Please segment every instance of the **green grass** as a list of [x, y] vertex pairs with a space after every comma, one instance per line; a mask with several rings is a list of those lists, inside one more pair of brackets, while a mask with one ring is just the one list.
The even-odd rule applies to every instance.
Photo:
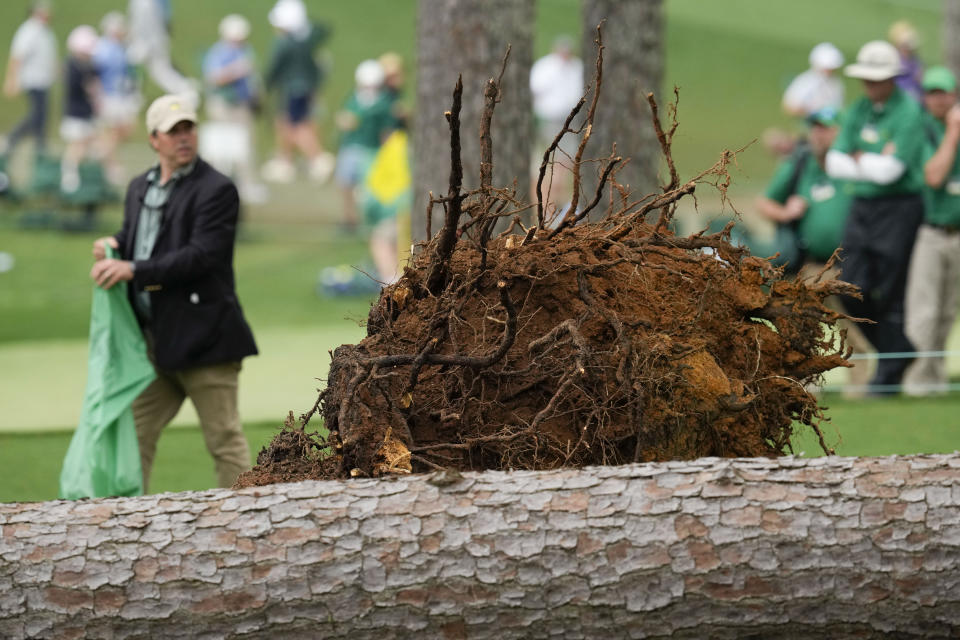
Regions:
[[[960, 448], [960, 430], [956, 425], [958, 398], [906, 399], [855, 401], [829, 396], [824, 401], [832, 421], [823, 425], [828, 445], [836, 448], [837, 454], [847, 456], [880, 456], [915, 453], [948, 453]], [[49, 500], [56, 497], [60, 467], [71, 437], [70, 432], [0, 433], [0, 502]], [[206, 451], [199, 428], [167, 428], [160, 439], [151, 488], [151, 492], [198, 490], [213, 487], [215, 483], [212, 461]], [[280, 422], [248, 423], [245, 427], [253, 458], [277, 431]], [[818, 456], [823, 455], [813, 431], [803, 430], [794, 441], [794, 449], [799, 456]]]
[[[19, 502], [51, 500], [57, 497], [60, 468], [71, 439], [70, 432], [42, 432], [22, 434], [0, 433], [0, 502]], [[151, 481], [151, 493], [172, 492], [210, 488], [217, 485], [212, 459], [206, 450], [199, 427], [166, 428], [159, 441]], [[244, 430], [248, 440], [253, 461], [261, 448], [267, 444], [279, 428], [279, 422], [245, 424]]]
[[[356, 297], [328, 299], [313, 295], [318, 274], [323, 267], [342, 263], [359, 265], [367, 261], [365, 242], [360, 238], [340, 235], [333, 224], [325, 222], [276, 224], [253, 221], [242, 230], [235, 257], [239, 296], [250, 321], [255, 327], [274, 326], [322, 326], [340, 323], [346, 318], [365, 319], [370, 300]], [[24, 231], [14, 227], [12, 211], [6, 223], [0, 217], [0, 250], [11, 253], [16, 261], [14, 270], [0, 275], [0, 344], [28, 340], [83, 338], [88, 333], [92, 286], [88, 273], [92, 264], [91, 246], [98, 233], [69, 235], [39, 231]], [[102, 233], [112, 233], [119, 225], [119, 217], [113, 212], [106, 212]], [[306, 186], [297, 190], [308, 196]]]
[[[960, 399], [956, 395], [925, 398], [910, 398], [900, 397], [885, 399], [848, 400], [829, 394], [821, 401], [830, 420], [822, 425], [826, 443], [840, 456], [879, 456], [924, 453], [948, 453], [960, 449], [960, 427], [957, 416], [960, 409]], [[822, 451], [812, 430], [803, 429], [794, 440], [794, 450], [798, 455], [821, 456]]]

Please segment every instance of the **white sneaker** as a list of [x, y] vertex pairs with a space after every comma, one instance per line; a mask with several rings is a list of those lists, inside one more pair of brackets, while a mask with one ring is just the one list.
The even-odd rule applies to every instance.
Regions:
[[326, 182], [331, 176], [334, 170], [335, 164], [335, 159], [334, 155], [328, 152], [322, 152], [313, 159], [310, 165], [309, 172], [311, 178], [319, 182]]
[[290, 184], [296, 179], [296, 169], [292, 162], [281, 158], [273, 158], [264, 164], [261, 171], [263, 177], [266, 181], [285, 184]]

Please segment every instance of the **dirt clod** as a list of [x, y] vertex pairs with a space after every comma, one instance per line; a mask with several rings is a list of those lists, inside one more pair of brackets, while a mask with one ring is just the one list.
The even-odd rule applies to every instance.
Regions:
[[[797, 422], [815, 430], [823, 412], [805, 387], [833, 367], [848, 366], [840, 315], [823, 304], [828, 295], [857, 293], [849, 284], [830, 279], [788, 280], [767, 261], [729, 243], [729, 228], [718, 234], [676, 235], [668, 228], [677, 202], [706, 181], [725, 189], [728, 152], [715, 167], [684, 184], [677, 177], [668, 145], [677, 124], [664, 133], [654, 110], [654, 121], [672, 178], [662, 191], [632, 202], [615, 181], [615, 154], [603, 163], [602, 180], [611, 180], [603, 211], [590, 212], [602, 199], [598, 196], [575, 216], [549, 216], [539, 205], [537, 220], [527, 227], [512, 212], [523, 210], [514, 193], [484, 185], [472, 193], [460, 190], [459, 162], [454, 162], [448, 196], [435, 200], [446, 209], [445, 227], [417, 253], [398, 282], [385, 288], [370, 312], [365, 340], [335, 350], [319, 405], [329, 436], [324, 440], [289, 425], [260, 456], [255, 470], [240, 479], [247, 484], [313, 478], [372, 476], [437, 470], [536, 469], [719, 456], [777, 456], [790, 451], [790, 439]], [[456, 149], [459, 121], [454, 108], [450, 137]], [[508, 231], [494, 235], [495, 224], [502, 219], [513, 220]]]

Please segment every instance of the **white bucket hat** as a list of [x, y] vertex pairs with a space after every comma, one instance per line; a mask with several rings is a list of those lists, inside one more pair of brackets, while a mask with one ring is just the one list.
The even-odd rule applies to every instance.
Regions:
[[845, 67], [845, 74], [849, 77], [872, 81], [882, 81], [894, 78], [902, 73], [902, 67], [897, 49], [889, 42], [879, 40], [869, 42], [862, 46], [857, 55], [856, 62]]
[[271, 25], [284, 31], [292, 33], [298, 32], [309, 26], [309, 22], [305, 5], [301, 0], [279, 0], [271, 10], [268, 15], [268, 19]]
[[834, 70], [840, 68], [844, 62], [844, 57], [841, 51], [834, 45], [828, 42], [822, 42], [815, 46], [811, 51], [809, 55], [809, 63], [812, 68], [822, 70]]

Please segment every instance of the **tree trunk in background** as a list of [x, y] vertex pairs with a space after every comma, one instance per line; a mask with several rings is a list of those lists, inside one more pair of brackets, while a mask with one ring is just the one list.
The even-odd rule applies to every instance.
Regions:
[[[462, 153], [465, 190], [479, 187], [480, 142], [479, 137], [480, 115], [483, 108], [483, 94], [487, 79], [498, 77], [507, 44], [511, 46], [510, 58], [502, 82], [502, 100], [494, 112], [492, 131], [494, 158], [493, 187], [507, 187], [517, 180], [519, 196], [525, 200], [528, 192], [532, 128], [532, 110], [529, 86], [529, 75], [533, 52], [533, 0], [420, 0], [418, 13], [417, 110], [414, 125], [414, 203], [412, 213], [412, 233], [415, 241], [425, 240], [425, 213], [429, 190], [438, 197], [447, 195], [450, 167], [449, 127], [443, 115], [451, 106], [453, 90], [458, 74], [462, 74], [464, 87], [461, 120]], [[442, 207], [434, 209], [433, 234], [442, 227]]]
[[960, 0], [943, 0], [943, 43], [945, 64], [952, 70], [955, 75], [960, 76]]
[[960, 454], [880, 458], [718, 459], [536, 472], [450, 473], [338, 482], [305, 482], [233, 491], [219, 490], [121, 499], [0, 505], [0, 638], [192, 638], [196, 637], [389, 639], [394, 638], [741, 638], [958, 637], [960, 624]]
[[[608, 157], [615, 141], [618, 155], [632, 159], [618, 174], [618, 181], [639, 196], [658, 190], [657, 175], [661, 160], [660, 148], [651, 121], [646, 95], [650, 91], [660, 100], [664, 63], [664, 35], [661, 0], [583, 0], [582, 56], [584, 63], [585, 82], [591, 83], [595, 70], [597, 25], [605, 20], [603, 28], [604, 59], [602, 88], [592, 134], [583, 158]], [[582, 191], [588, 201], [594, 196], [600, 164], [585, 168]]]

